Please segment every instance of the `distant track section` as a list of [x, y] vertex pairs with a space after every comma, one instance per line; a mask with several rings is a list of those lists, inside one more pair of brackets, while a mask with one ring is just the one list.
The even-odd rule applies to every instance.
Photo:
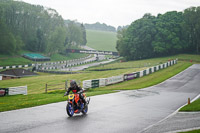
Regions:
[[106, 51], [102, 51], [92, 50], [88, 50], [74, 49], [66, 49], [66, 52], [69, 53], [77, 53], [88, 54], [92, 54], [105, 55], [111, 55], [118, 56], [118, 52]]

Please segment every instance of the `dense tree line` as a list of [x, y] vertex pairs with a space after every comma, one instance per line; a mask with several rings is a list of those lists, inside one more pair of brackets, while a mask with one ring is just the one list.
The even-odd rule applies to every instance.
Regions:
[[97, 22], [93, 24], [85, 24], [85, 28], [87, 29], [96, 30], [107, 31], [116, 32], [116, 28], [112, 26], [108, 25], [107, 25], [104, 23], [102, 24], [98, 22]]
[[72, 45], [72, 44], [85, 45], [86, 45], [87, 42], [86, 37], [86, 31], [84, 25], [76, 21], [66, 20], [65, 19], [65, 23], [68, 28], [67, 35], [67, 42]]
[[[37, 5], [32, 5], [24, 2], [9, 0], [0, 0], [0, 53], [10, 54], [15, 53], [22, 49], [24, 49], [35, 52], [39, 52], [46, 53], [49, 55], [56, 53], [61, 52], [66, 48], [71, 46], [73, 44], [83, 45], [87, 44], [83, 41], [86, 41], [85, 29], [83, 25], [82, 26], [74, 25], [72, 21], [71, 24], [66, 25], [62, 17], [58, 14], [56, 10]], [[77, 30], [82, 31], [81, 35], [77, 36]]]
[[128, 60], [142, 59], [147, 58], [154, 57], [171, 55], [181, 53], [199, 53], [200, 47], [200, 7], [190, 7], [192, 8], [185, 9], [184, 12], [171, 11], [164, 14], [158, 14], [157, 16], [153, 16], [150, 14], [145, 14], [142, 18], [135, 21], [127, 28], [124, 28], [118, 31], [118, 36], [117, 34], [118, 39], [116, 47], [122, 57], [123, 56]]

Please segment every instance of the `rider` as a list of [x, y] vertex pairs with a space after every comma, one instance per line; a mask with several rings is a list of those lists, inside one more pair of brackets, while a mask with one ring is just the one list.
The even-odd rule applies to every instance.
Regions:
[[86, 102], [82, 93], [83, 93], [83, 90], [80, 86], [79, 88], [76, 82], [77, 81], [72, 80], [70, 83], [70, 88], [69, 86], [68, 91], [63, 95], [69, 95], [69, 92], [72, 91], [74, 93], [78, 93], [79, 94], [79, 98], [82, 99], [82, 100], [85, 106], [86, 104]]

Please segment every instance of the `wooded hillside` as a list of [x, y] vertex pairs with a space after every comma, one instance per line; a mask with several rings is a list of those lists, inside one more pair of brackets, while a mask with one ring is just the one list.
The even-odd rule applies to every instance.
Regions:
[[149, 14], [145, 14], [142, 18], [135, 21], [127, 28], [125, 28], [119, 31], [118, 32], [117, 50], [119, 51], [120, 55], [125, 57], [127, 60], [131, 60], [147, 58], [154, 57], [170, 55], [181, 53], [199, 53], [200, 47], [200, 7], [190, 7], [192, 8], [185, 9], [184, 12], [171, 11], [164, 14], [159, 14], [156, 16]]
[[[0, 0], [0, 48], [1, 46], [0, 52], [6, 54], [12, 54], [17, 52], [22, 49], [29, 50], [29, 51], [46, 53], [49, 55], [56, 53], [62, 52], [63, 49], [73, 44], [84, 45], [86, 44], [86, 36], [84, 35], [85, 31], [84, 26], [75, 25], [73, 21], [70, 23], [66, 24], [63, 19], [56, 10], [37, 5], [32, 5], [24, 2], [9, 0]], [[73, 33], [78, 31], [82, 33], [78, 37]]]

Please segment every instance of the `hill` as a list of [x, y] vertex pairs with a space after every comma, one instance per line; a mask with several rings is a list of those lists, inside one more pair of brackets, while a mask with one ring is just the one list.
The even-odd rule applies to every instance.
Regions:
[[84, 25], [86, 29], [94, 30], [107, 31], [116, 32], [116, 28], [112, 26], [108, 25], [107, 25], [104, 23], [102, 24], [98, 22], [97, 22], [93, 24], [84, 24]]
[[87, 43], [86, 45], [97, 50], [113, 51], [117, 51], [116, 48], [116, 43], [117, 39], [116, 35], [118, 35], [114, 32], [100, 31], [92, 30], [86, 30], [87, 38]]

